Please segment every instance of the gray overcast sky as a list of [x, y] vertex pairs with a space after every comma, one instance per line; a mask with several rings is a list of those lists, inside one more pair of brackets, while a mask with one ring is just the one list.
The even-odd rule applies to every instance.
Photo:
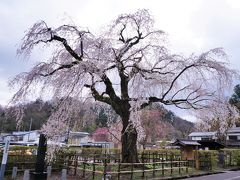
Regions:
[[[149, 9], [155, 20], [155, 26], [160, 29], [168, 33], [171, 51], [189, 54], [193, 52], [200, 53], [216, 47], [223, 47], [228, 55], [232, 67], [240, 70], [240, 1], [238, 0], [145, 0], [38, 0], [1, 0], [0, 3], [0, 98], [0, 104], [5, 105], [14, 91], [9, 89], [7, 85], [8, 80], [18, 73], [28, 70], [31, 66], [31, 62], [23, 61], [16, 58], [16, 51], [17, 47], [26, 30], [37, 21], [42, 20], [46, 21], [51, 26], [56, 26], [70, 19], [77, 25], [84, 27], [88, 27], [90, 31], [97, 32], [102, 26], [106, 25], [120, 14], [125, 13], [130, 13], [142, 8]], [[191, 118], [182, 113], [181, 117]], [[36, 54], [32, 58], [39, 59]]]

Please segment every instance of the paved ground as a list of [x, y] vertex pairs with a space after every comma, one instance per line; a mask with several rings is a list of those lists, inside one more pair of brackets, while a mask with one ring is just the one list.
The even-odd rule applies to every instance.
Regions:
[[191, 178], [186, 178], [186, 180], [240, 180], [240, 171], [225, 171], [227, 172], [223, 173], [211, 175], [204, 176]]

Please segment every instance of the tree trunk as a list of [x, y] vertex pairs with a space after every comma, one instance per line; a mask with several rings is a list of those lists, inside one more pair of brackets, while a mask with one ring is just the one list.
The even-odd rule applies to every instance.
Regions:
[[126, 124], [129, 124], [129, 120], [128, 123], [124, 123], [125, 125], [125, 126], [123, 126], [122, 134], [121, 138], [122, 142], [122, 162], [125, 163], [137, 163], [139, 162], [137, 148], [137, 132], [135, 127], [132, 126], [134, 125], [128, 125], [126, 126]]

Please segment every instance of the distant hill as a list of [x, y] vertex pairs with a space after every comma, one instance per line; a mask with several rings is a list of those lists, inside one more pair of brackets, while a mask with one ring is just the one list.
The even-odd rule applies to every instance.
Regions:
[[[183, 138], [187, 136], [193, 129], [194, 125], [193, 123], [180, 118], [181, 117], [176, 116], [173, 112], [166, 109], [162, 106], [158, 104], [154, 104], [144, 110], [150, 114], [156, 114], [154, 122], [160, 126], [158, 127], [165, 127], [160, 131], [168, 131], [163, 133], [162, 134], [163, 138], [169, 139], [176, 138]], [[117, 115], [115, 114], [113, 110], [108, 110], [107, 114], [105, 111], [106, 108], [99, 106], [97, 110], [93, 102], [88, 111], [84, 110], [79, 114], [78, 119], [74, 119], [71, 127], [73, 130], [80, 131], [87, 131], [91, 133], [98, 127], [106, 127], [108, 123], [107, 124], [109, 112], [114, 116], [112, 124], [117, 119]], [[40, 128], [46, 121], [51, 114], [53, 107], [51, 101], [45, 102], [39, 99], [24, 105], [24, 109], [25, 113], [23, 119], [20, 129], [21, 130], [25, 131], [29, 130], [31, 120], [32, 118], [32, 125], [31, 130], [41, 129]], [[5, 108], [0, 108], [0, 132], [9, 132], [17, 130], [16, 126], [16, 122], [14, 117], [7, 117], [5, 113]]]

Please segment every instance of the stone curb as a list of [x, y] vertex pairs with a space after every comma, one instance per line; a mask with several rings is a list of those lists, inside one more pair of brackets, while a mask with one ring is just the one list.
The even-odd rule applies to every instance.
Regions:
[[170, 177], [158, 178], [154, 178], [150, 180], [172, 180], [181, 179], [194, 177], [198, 177], [203, 176], [216, 174], [225, 173], [224, 171], [220, 171], [218, 172], [210, 172], [198, 174], [186, 175], [181, 176], [177, 177]]
[[150, 180], [171, 180], [182, 179], [186, 178], [197, 177], [209, 175], [224, 173], [226, 173], [226, 171], [235, 171], [240, 170], [240, 167], [233, 167], [235, 168], [231, 168], [220, 171], [212, 172], [201, 173], [199, 174], [185, 175], [177, 177], [171, 177], [157, 178], [153, 178]]

